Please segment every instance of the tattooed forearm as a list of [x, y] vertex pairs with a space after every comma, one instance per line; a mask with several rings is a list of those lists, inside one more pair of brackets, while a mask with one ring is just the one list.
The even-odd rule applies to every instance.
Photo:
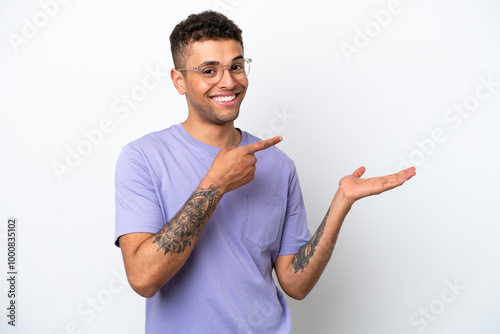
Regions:
[[218, 187], [212, 185], [207, 189], [198, 188], [190, 197], [185, 204], [169, 223], [162, 228], [157, 234], [153, 243], [158, 243], [158, 251], [164, 250], [164, 254], [171, 253], [182, 253], [187, 247], [191, 245], [193, 239], [199, 235], [213, 212], [221, 195]]
[[300, 270], [304, 270], [307, 266], [311, 258], [314, 254], [317, 246], [324, 232], [325, 227], [327, 219], [329, 215], [330, 209], [329, 209], [326, 214], [322, 222], [313, 236], [298, 252], [292, 261], [292, 267], [295, 274]]

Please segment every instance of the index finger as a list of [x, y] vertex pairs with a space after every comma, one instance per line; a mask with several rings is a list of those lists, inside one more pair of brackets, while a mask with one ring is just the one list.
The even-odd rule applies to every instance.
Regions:
[[276, 136], [276, 137], [271, 138], [254, 143], [243, 146], [243, 147], [247, 149], [249, 153], [255, 153], [255, 152], [263, 150], [275, 145], [280, 142], [284, 139], [280, 136]]

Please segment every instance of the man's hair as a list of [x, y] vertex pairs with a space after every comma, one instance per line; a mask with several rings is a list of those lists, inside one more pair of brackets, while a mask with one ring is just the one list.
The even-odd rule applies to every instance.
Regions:
[[200, 42], [210, 40], [237, 40], [243, 48], [242, 30], [231, 20], [222, 14], [211, 10], [189, 15], [188, 18], [176, 25], [170, 36], [171, 50], [175, 68], [180, 68], [185, 66], [186, 56], [190, 43], [195, 42]]

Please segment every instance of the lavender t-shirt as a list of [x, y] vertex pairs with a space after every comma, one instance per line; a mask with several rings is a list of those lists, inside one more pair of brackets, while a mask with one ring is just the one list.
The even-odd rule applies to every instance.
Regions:
[[[169, 333], [291, 333], [290, 313], [282, 294], [277, 288], [272, 277], [273, 264], [276, 256], [296, 253], [310, 238], [300, 186], [293, 161], [275, 146], [255, 153], [257, 160], [255, 176], [250, 183], [224, 195], [200, 236], [191, 255], [180, 271], [151, 298], [146, 299], [146, 334]], [[180, 123], [162, 131], [149, 134], [125, 146], [118, 160], [116, 170], [116, 227], [115, 244], [118, 245], [118, 238], [125, 234], [139, 232], [157, 233], [165, 224], [169, 222], [196, 188], [209, 169], [220, 149], [206, 144], [191, 137]], [[240, 146], [261, 140], [243, 131]]]

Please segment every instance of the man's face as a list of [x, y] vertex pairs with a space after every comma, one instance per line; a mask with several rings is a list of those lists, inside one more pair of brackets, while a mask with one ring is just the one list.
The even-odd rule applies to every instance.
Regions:
[[[205, 82], [197, 71], [184, 71], [184, 83], [190, 116], [197, 117], [200, 122], [213, 124], [222, 124], [233, 121], [238, 117], [239, 109], [245, 95], [248, 84], [248, 78], [234, 80], [228, 70], [225, 70], [221, 79], [218, 83], [213, 84], [209, 84]], [[185, 68], [197, 67], [201, 64], [207, 62], [218, 62], [223, 66], [231, 64], [234, 59], [243, 57], [243, 50], [241, 44], [234, 40], [230, 40], [216, 41], [210, 40], [202, 42], [195, 42], [190, 45], [190, 54], [185, 64]]]

